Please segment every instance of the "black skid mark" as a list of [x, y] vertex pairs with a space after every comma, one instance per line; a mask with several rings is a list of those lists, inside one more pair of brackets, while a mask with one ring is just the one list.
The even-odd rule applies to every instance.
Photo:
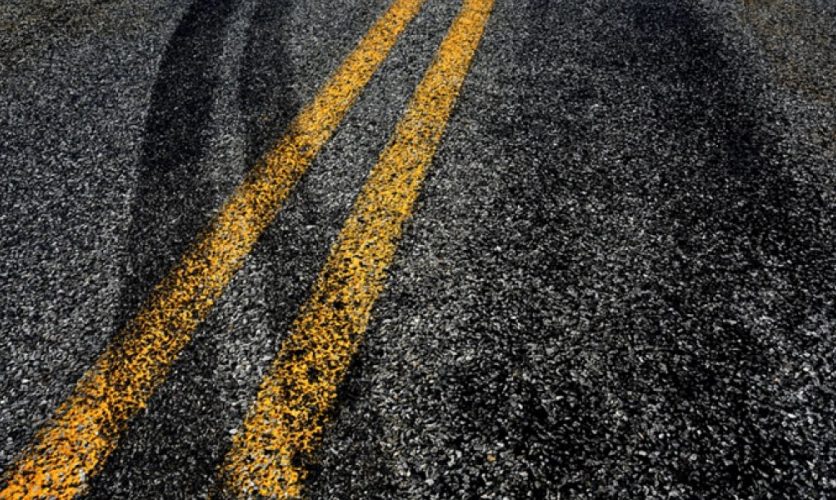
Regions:
[[213, 186], [205, 176], [206, 168], [200, 161], [207, 145], [214, 89], [220, 84], [216, 64], [223, 47], [225, 27], [237, 1], [231, 0], [197, 0], [192, 3], [169, 41], [161, 62], [151, 98], [146, 123], [145, 136], [131, 211], [132, 221], [128, 231], [127, 264], [122, 301], [124, 321], [132, 314], [151, 289], [182, 254], [198, 232], [208, 221], [216, 202]]

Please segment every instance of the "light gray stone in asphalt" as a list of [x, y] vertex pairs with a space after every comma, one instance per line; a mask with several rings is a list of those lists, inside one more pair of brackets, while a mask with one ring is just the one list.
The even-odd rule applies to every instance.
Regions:
[[[834, 367], [836, 202], [834, 161], [832, 79], [832, 7], [818, 0], [793, 0], [781, 11], [767, 1], [499, 1], [402, 242], [372, 324], [341, 393], [307, 489], [312, 498], [509, 498], [725, 496], [828, 497], [836, 490]], [[0, 6], [0, 296], [0, 467], [4, 467], [54, 409], [182, 247], [239, 180], [244, 171], [336, 66], [387, 3], [382, 0], [349, 2], [237, 1], [214, 33], [201, 33], [208, 11], [189, 12], [189, 2], [56, 2], [41, 0]], [[145, 411], [137, 417], [93, 486], [90, 497], [193, 498], [211, 489], [214, 471], [363, 181], [457, 9], [459, 3], [430, 0], [316, 161]], [[191, 161], [159, 176], [142, 166], [150, 108], [172, 96], [156, 86], [163, 70], [174, 86], [208, 93], [207, 109], [184, 109], [197, 132]], [[218, 51], [199, 74], [178, 75], [176, 62]], [[160, 131], [160, 148], [176, 160], [186, 151]], [[171, 40], [199, 40], [193, 51], [167, 53]], [[177, 29], [196, 18], [196, 30]], [[200, 0], [219, 9], [222, 0]]]

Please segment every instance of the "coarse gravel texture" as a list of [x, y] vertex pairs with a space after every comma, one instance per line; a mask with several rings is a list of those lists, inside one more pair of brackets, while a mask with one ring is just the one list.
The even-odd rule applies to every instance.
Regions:
[[[5, 466], [61, 401], [117, 328], [123, 277], [120, 269], [131, 249], [125, 247], [125, 233], [130, 224], [129, 207], [135, 184], [135, 167], [142, 138], [149, 92], [156, 75], [155, 62], [180, 9], [176, 3], [158, 2], [139, 7], [133, 2], [113, 2], [108, 4], [43, 2], [4, 4], [2, 22], [21, 29], [0, 30], [1, 44], [33, 48], [6, 52], [0, 80], [0, 162], [3, 166], [3, 181], [0, 185], [0, 329], [3, 333], [0, 351], [0, 429], [0, 461]], [[107, 19], [117, 19], [121, 29], [102, 29]], [[73, 15], [82, 4], [91, 17]]]
[[[155, 498], [171, 496], [171, 484], [178, 484], [177, 494], [187, 498], [202, 496], [214, 485], [215, 471], [258, 386], [308, 291], [366, 175], [383, 146], [442, 33], [427, 27], [448, 24], [456, 8], [437, 1], [431, 2], [405, 34], [331, 142], [327, 144], [249, 260], [175, 366], [171, 375], [149, 404], [149, 411], [134, 422], [100, 476], [94, 480], [89, 498], [140, 497]], [[253, 15], [243, 59], [251, 58], [254, 64], [264, 64], [263, 59], [281, 60], [289, 74], [300, 72], [321, 83], [386, 5], [383, 1], [369, 4], [338, 16], [346, 25], [331, 26], [334, 10], [297, 4], [289, 7], [284, 23], [287, 42], [274, 44], [285, 54], [248, 56], [246, 50], [256, 50], [255, 37], [268, 37], [279, 21], [276, 15]], [[262, 93], [268, 89], [255, 81], [263, 69], [240, 66], [253, 77], [241, 76], [240, 100], [269, 100], [275, 98]], [[314, 84], [297, 83], [285, 92], [269, 90], [281, 95], [299, 95], [298, 101], [308, 101], [317, 89]], [[256, 125], [242, 112], [241, 121], [253, 128], [244, 136], [258, 142], [263, 120]], [[253, 144], [240, 160], [256, 158]], [[267, 124], [280, 130], [287, 123]], [[251, 108], [264, 110], [270, 103]]]
[[404, 242], [387, 291], [343, 395], [334, 427], [321, 450], [322, 465], [310, 488], [314, 498], [381, 496], [390, 498], [727, 497], [827, 497], [836, 493], [836, 444], [834, 440], [834, 208], [819, 184], [802, 182], [807, 173], [834, 167], [820, 156], [805, 156], [784, 115], [767, 70], [753, 61], [751, 48], [721, 6], [680, 2], [534, 2], [500, 2]]
[[[343, 387], [306, 492], [312, 498], [727, 498], [827, 498], [836, 496], [836, 110], [833, 85], [836, 12], [827, 0], [565, 0], [498, 0], [361, 348]], [[385, 0], [306, 1], [298, 0], [55, 1], [28, 0], [0, 5], [0, 380], [0, 468], [5, 468], [204, 225], [251, 165], [262, 155], [388, 4]], [[461, 2], [428, 0], [261, 240], [142, 414], [135, 418], [89, 491], [88, 498], [196, 498], [213, 489], [214, 472], [362, 185]]]

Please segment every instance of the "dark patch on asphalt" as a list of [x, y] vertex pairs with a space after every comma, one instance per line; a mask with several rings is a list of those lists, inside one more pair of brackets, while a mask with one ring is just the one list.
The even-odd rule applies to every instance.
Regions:
[[[830, 497], [836, 492], [836, 349], [833, 334], [836, 317], [836, 207], [822, 197], [826, 187], [805, 171], [830, 171], [827, 157], [814, 155], [803, 130], [781, 131], [802, 106], [778, 95], [745, 38], [726, 31], [735, 22], [707, 14], [727, 13], [722, 0], [530, 2], [499, 2], [379, 302], [368, 334], [334, 409], [334, 424], [319, 451], [307, 492], [314, 498], [507, 498]], [[136, 418], [92, 487], [93, 498], [202, 497], [272, 355], [286, 332], [354, 198], [448, 21], [436, 17], [416, 23], [319, 157], [144, 412]], [[169, 46], [154, 93], [126, 254], [140, 253], [126, 265], [122, 324], [204, 224], [223, 196], [198, 164], [217, 143], [238, 145], [237, 117], [212, 116], [220, 82], [218, 64], [233, 3], [196, 1], [175, 34], [187, 48]], [[28, 223], [11, 228], [34, 242], [10, 254], [25, 263], [9, 267], [19, 283], [6, 309], [26, 319], [13, 322], [8, 368], [18, 381], [21, 367], [40, 367], [25, 378], [70, 388], [83, 366], [66, 362], [68, 344], [86, 346], [99, 330], [94, 312], [72, 319], [88, 289], [112, 281], [106, 264], [64, 276], [50, 265], [55, 255], [76, 252], [65, 266], [86, 269], [102, 240], [88, 237], [98, 227], [71, 208], [80, 201], [91, 205], [102, 178], [67, 179], [61, 168], [81, 158], [36, 147], [43, 120], [22, 120], [36, 167], [10, 189], [43, 182], [45, 188], [29, 191], [45, 201], [11, 209]], [[248, 165], [268, 149], [300, 102], [282, 88], [313, 89], [323, 76], [315, 71], [339, 56], [375, 16], [370, 7], [347, 6], [356, 20], [311, 1], [295, 3], [291, 30], [269, 0], [255, 6], [248, 42], [235, 30], [235, 54], [243, 48], [239, 98]], [[106, 74], [75, 81], [68, 67], [64, 86], [34, 81], [22, 109], [75, 121], [71, 107], [96, 84], [119, 90]], [[50, 41], [61, 26], [85, 34], [130, 26], [125, 8], [114, 20], [108, 15], [63, 19], [30, 42], [10, 36], [16, 54], [1, 59], [15, 71], [63, 42]], [[42, 415], [57, 397], [24, 380], [21, 391], [5, 387], [11, 422], [23, 422], [21, 414]], [[60, 151], [86, 148], [81, 139], [107, 135], [108, 121], [87, 107], [76, 123], [91, 134], [57, 136]], [[804, 115], [800, 124], [825, 131], [830, 113]], [[283, 65], [285, 36], [292, 40], [295, 76]], [[18, 450], [23, 442], [16, 423], [7, 434], [6, 450]], [[108, 55], [113, 65], [137, 47], [132, 42]], [[429, 2], [428, 10], [456, 11], [459, 2]], [[25, 346], [37, 344], [59, 355], [34, 357]], [[113, 218], [101, 227], [121, 225], [120, 203], [113, 201]], [[165, 114], [165, 103], [186, 109], [183, 118]], [[806, 53], [783, 43], [790, 61]]]
[[[796, 353], [815, 351], [819, 341], [799, 334], [807, 317], [826, 308], [834, 248], [825, 230], [828, 212], [820, 194], [793, 181], [789, 165], [770, 144], [778, 141], [760, 126], [769, 118], [756, 105], [760, 87], [753, 84], [741, 86], [738, 72], [742, 63], [725, 49], [722, 38], [685, 4], [638, 4], [629, 11], [635, 29], [628, 32], [637, 75], [651, 68], [664, 84], [652, 104], [662, 125], [673, 133], [687, 157], [698, 157], [702, 161], [661, 163], [658, 197], [673, 241], [673, 251], [655, 288], [670, 315], [671, 324], [653, 333], [645, 331], [645, 341], [669, 352], [670, 372], [658, 372], [647, 380], [650, 387], [669, 388], [678, 400], [674, 409], [704, 431], [703, 436], [686, 440], [683, 452], [696, 454], [696, 460], [672, 462], [676, 479], [697, 495], [714, 496], [733, 491], [743, 496], [766, 494], [804, 496], [800, 486], [815, 488], [814, 470], [801, 464], [816, 463], [820, 458], [808, 444], [793, 438], [787, 429], [785, 413], [793, 413], [792, 405], [782, 404], [771, 387], [781, 370], [787, 347]], [[758, 295], [768, 290], [778, 292], [780, 301], [765, 300]], [[771, 331], [763, 331], [756, 323], [764, 317], [772, 318]]]
[[[528, 450], [546, 450], [534, 463], [542, 469], [533, 475], [544, 481], [557, 476], [558, 492], [575, 495], [589, 492], [643, 494], [655, 468], [669, 469], [674, 483], [660, 486], [698, 496], [780, 494], [800, 495], [799, 484], [815, 489], [817, 481], [805, 463], [825, 466], [807, 445], [788, 434], [785, 414], [793, 405], [783, 405], [771, 386], [789, 346], [796, 352], [814, 351], [814, 339], [798, 337], [799, 326], [812, 312], [825, 310], [833, 248], [822, 229], [826, 210], [819, 194], [795, 184], [785, 162], [777, 161], [759, 124], [766, 119], [756, 107], [757, 85], [740, 86], [739, 60], [725, 49], [719, 34], [686, 3], [632, 2], [620, 7], [627, 24], [603, 51], [589, 50], [587, 62], [592, 68], [626, 70], [636, 82], [647, 81], [648, 113], [679, 147], [672, 157], [655, 157], [652, 144], [619, 152], [633, 172], [555, 172], [589, 165], [554, 162], [536, 178], [546, 188], [537, 195], [576, 198], [581, 206], [591, 198], [602, 205], [592, 219], [617, 213], [626, 188], [646, 181], [653, 191], [636, 190], [660, 224], [670, 248], [658, 248], [634, 264], [650, 274], [643, 279], [611, 261], [609, 273], [625, 272], [617, 281], [642, 281], [638, 290], [602, 288], [614, 279], [599, 276], [583, 283], [584, 264], [577, 263], [578, 256], [608, 262], [613, 256], [583, 252], [551, 252], [546, 272], [559, 289], [578, 290], [582, 298], [567, 311], [591, 311], [601, 345], [589, 346], [580, 360], [568, 359], [562, 367], [567, 383], [560, 388], [561, 403], [542, 411], [526, 412], [525, 419], [509, 426]], [[538, 125], [526, 132], [565, 130], [564, 146], [585, 156], [581, 144], [601, 133], [600, 126], [588, 119], [588, 109], [612, 98], [605, 89], [580, 86], [565, 95], [563, 123], [544, 123], [543, 109], [521, 119]], [[584, 357], [604, 355], [607, 372], [597, 383], [573, 385], [571, 373], [585, 365]], [[490, 405], [526, 393], [513, 385], [504, 394], [488, 394], [478, 400], [482, 407], [476, 427], [488, 426], [502, 407]], [[625, 402], [621, 410], [629, 423], [613, 434], [604, 403], [612, 390]], [[603, 296], [615, 293], [646, 295], [642, 299], [607, 312]], [[667, 437], [639, 444], [628, 439], [654, 428]], [[762, 314], [775, 319], [768, 333], [756, 326]], [[781, 293], [780, 304], [758, 297], [766, 289]], [[534, 39], [526, 55], [543, 53], [542, 40]], [[567, 274], [555, 257], [577, 262]], [[562, 421], [558, 426], [534, 417], [540, 413]], [[552, 134], [537, 138], [534, 132], [533, 144], [548, 143]], [[548, 166], [548, 150], [534, 155]], [[561, 84], [553, 82], [541, 86], [542, 93]], [[651, 159], [644, 165], [630, 162], [631, 158]], [[524, 197], [527, 189], [514, 189], [514, 195]], [[529, 19], [549, 19], [534, 11]], [[595, 471], [590, 465], [596, 463], [608, 469]], [[534, 33], [555, 28], [548, 24]], [[565, 232], [570, 223], [554, 229]]]
[[[249, 257], [248, 263], [225, 292], [224, 296], [175, 365], [170, 376], [149, 403], [149, 411], [132, 422], [103, 472], [93, 480], [91, 498], [164, 497], [193, 498], [213, 489], [214, 470], [229, 446], [229, 434], [238, 427], [266, 370], [309, 287], [347, 213], [352, 200], [387, 137], [412, 84], [392, 93], [387, 84], [399, 87], [403, 71], [379, 71], [386, 79], [373, 81], [349, 113], [341, 130], [349, 126], [352, 132], [338, 132], [292, 192], [285, 206]], [[240, 102], [247, 143], [246, 155], [252, 162], [270, 147], [288, 123], [290, 112], [271, 106], [288, 106], [292, 112], [299, 101], [291, 89], [290, 72], [274, 65], [285, 64], [285, 40], [293, 31], [290, 19], [273, 10], [277, 4], [264, 0], [252, 9], [240, 72]], [[295, 12], [311, 23], [305, 28], [329, 37], [325, 40], [286, 40], [298, 50], [308, 50], [311, 43], [328, 64], [337, 65], [388, 3], [371, 3], [365, 7], [333, 21], [334, 10], [319, 12]], [[383, 96], [393, 105], [384, 112], [372, 111], [376, 122], [368, 123], [369, 105], [362, 102], [371, 97], [373, 104]], [[322, 71], [311, 66], [317, 59], [296, 61], [302, 83]], [[266, 41], [253, 40], [264, 36]]]
[[216, 207], [217, 194], [211, 181], [206, 174], [207, 167], [200, 160], [206, 148], [215, 87], [220, 83], [215, 64], [223, 48], [225, 26], [236, 2], [232, 0], [196, 0], [191, 4], [168, 43], [160, 65], [147, 113], [145, 134], [131, 210], [132, 218], [127, 234], [128, 248], [122, 301], [125, 321], [132, 316], [153, 287], [173, 265], [193, 240], [196, 234], [209, 220]]
[[[180, 356], [167, 380], [150, 401], [147, 412], [132, 422], [101, 474], [92, 480], [91, 498], [139, 497], [148, 498], [196, 498], [215, 490], [215, 470], [229, 446], [231, 433], [237, 429], [273, 356], [292, 321], [350, 207], [352, 196], [358, 189], [388, 135], [375, 127], [392, 128], [399, 107], [377, 114], [378, 126], [369, 128], [364, 100], [381, 94], [386, 82], [374, 81], [348, 114], [342, 129], [353, 127], [353, 132], [339, 131], [293, 190], [275, 222], [268, 228], [212, 313]], [[294, 81], [288, 54], [290, 44], [304, 51], [311, 40], [290, 40], [292, 32], [291, 3], [260, 0], [248, 12], [249, 22], [240, 65], [238, 99], [246, 142], [245, 161], [250, 165], [270, 149], [281, 136], [301, 102], [292, 88]], [[337, 22], [312, 16], [310, 29], [330, 38], [325, 48], [318, 39], [319, 49], [338, 65], [386, 4], [344, 16]], [[296, 68], [305, 79], [317, 74], [320, 68], [312, 68], [306, 65]], [[405, 90], [388, 93], [405, 101]], [[247, 347], [230, 349], [228, 344], [247, 343]], [[350, 153], [359, 159], [350, 162], [343, 157]], [[356, 128], [365, 131], [359, 139]]]
[[300, 105], [290, 87], [293, 75], [285, 53], [282, 47], [287, 46], [288, 31], [285, 27], [285, 17], [292, 7], [292, 1], [263, 0], [258, 3], [253, 16], [241, 69], [240, 82], [240, 107], [245, 123], [248, 142], [246, 153], [247, 164], [253, 164], [270, 149], [281, 136], [291, 118], [294, 111], [299, 109]]
[[189, 392], [181, 397], [153, 397], [149, 403], [149, 410], [132, 421], [131, 425], [121, 438], [117, 448], [107, 461], [102, 471], [90, 480], [90, 491], [84, 497], [89, 499], [134, 498], [199, 498], [204, 494], [214, 475], [214, 469], [228, 436], [226, 418], [237, 413], [218, 400], [219, 390], [212, 375], [224, 346], [205, 335], [198, 334], [191, 345], [199, 344], [199, 348], [187, 347], [178, 361], [178, 365], [184, 367], [170, 377], [173, 381], [187, 384]]
[[[279, 2], [263, 0], [258, 3], [252, 18], [248, 42], [242, 63], [241, 78], [240, 106], [245, 126], [247, 141], [245, 159], [251, 165], [269, 151], [280, 137], [293, 117], [292, 113], [301, 108], [301, 104], [292, 89], [293, 75], [283, 48], [288, 45], [289, 30], [284, 28], [284, 16], [292, 7], [292, 1]], [[272, 284], [264, 290], [270, 327], [273, 332], [285, 332], [289, 325], [291, 311], [296, 311], [303, 297], [305, 287], [290, 287], [283, 285], [288, 279], [299, 284], [301, 276], [310, 274], [320, 261], [325, 242], [316, 237], [324, 232], [316, 228], [321, 222], [321, 215], [312, 210], [300, 212], [291, 231], [286, 224], [278, 223], [263, 235], [257, 257], [268, 270], [267, 280]], [[297, 196], [306, 197], [306, 175], [295, 189]], [[294, 201], [300, 206], [311, 206], [313, 200]], [[285, 264], [291, 269], [291, 276], [286, 275]]]
[[[124, 321], [128, 321], [153, 287], [179, 258], [209, 221], [224, 193], [203, 158], [208, 148], [213, 105], [220, 80], [218, 63], [231, 17], [240, 1], [232, 0], [195, 0], [189, 7], [169, 41], [162, 59], [150, 103], [132, 210], [125, 284], [123, 292]], [[170, 496], [172, 490], [171, 477], [177, 477], [176, 490], [185, 497], [198, 497], [212, 478], [215, 464], [228, 429], [222, 420], [229, 417], [215, 409], [222, 408], [214, 376], [223, 346], [197, 331], [195, 335], [203, 340], [196, 348], [193, 343], [183, 354], [179, 363], [188, 367], [186, 380], [181, 382], [189, 388], [188, 398], [153, 398], [148, 406], [153, 409], [134, 420], [100, 474], [92, 479], [88, 498], [112, 498], [126, 495], [135, 498], [161, 498]]]
[[[820, 378], [833, 363], [832, 343], [823, 327], [833, 323], [833, 207], [823, 203], [820, 191], [794, 182], [791, 172], [797, 159], [779, 154], [766, 124], [781, 120], [778, 110], [764, 108], [759, 99], [760, 77], [718, 31], [719, 22], [690, 4], [659, 1], [559, 3], [536, 1], [502, 10], [481, 51], [498, 69], [473, 69], [494, 79], [467, 87], [416, 212], [364, 346], [344, 390], [344, 406], [322, 451], [323, 469], [310, 487], [319, 496], [353, 497], [384, 491], [401, 498], [716, 497], [806, 497], [826, 491], [834, 474], [833, 427], [826, 416], [833, 406]], [[469, 120], [477, 120], [489, 134], [482, 137]], [[497, 175], [467, 169], [470, 162]], [[527, 33], [520, 42], [507, 33]]]

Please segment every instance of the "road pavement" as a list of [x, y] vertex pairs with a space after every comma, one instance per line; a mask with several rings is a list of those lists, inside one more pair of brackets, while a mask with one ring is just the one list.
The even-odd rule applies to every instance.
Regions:
[[[28, 0], [0, 5], [0, 468], [0, 497], [177, 498], [303, 495], [312, 498], [826, 498], [836, 495], [836, 7], [824, 0], [447, 1], [443, 0], [188, 0], [158, 1]], [[255, 172], [270, 180], [248, 196]], [[266, 423], [248, 425], [266, 404]], [[237, 457], [255, 466], [224, 468]], [[370, 50], [350, 63], [365, 39]], [[345, 84], [330, 95], [328, 83]]]

